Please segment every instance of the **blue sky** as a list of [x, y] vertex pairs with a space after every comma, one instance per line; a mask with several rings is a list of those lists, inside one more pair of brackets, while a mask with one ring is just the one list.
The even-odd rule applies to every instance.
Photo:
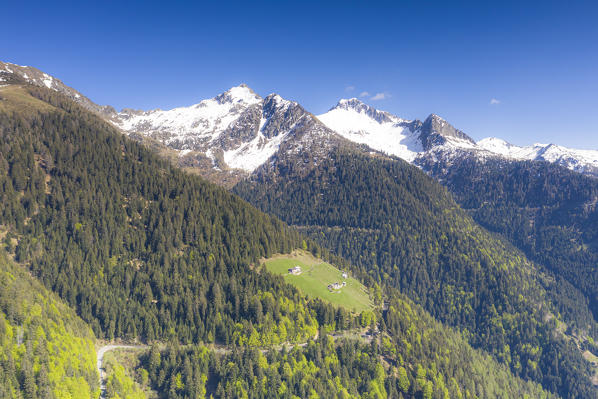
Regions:
[[517, 144], [552, 142], [574, 147], [598, 149], [598, 7], [597, 2], [504, 1], [446, 2], [423, 1], [405, 2], [347, 1], [335, 2], [150, 2], [13, 2], [2, 4], [3, 21], [0, 27], [0, 60], [34, 66], [57, 77], [101, 104], [142, 109], [167, 108], [197, 103], [244, 81], [261, 96], [274, 92], [299, 102], [316, 115], [325, 111], [341, 98], [363, 95], [363, 101], [406, 118], [423, 118], [435, 112], [476, 139], [495, 135]]

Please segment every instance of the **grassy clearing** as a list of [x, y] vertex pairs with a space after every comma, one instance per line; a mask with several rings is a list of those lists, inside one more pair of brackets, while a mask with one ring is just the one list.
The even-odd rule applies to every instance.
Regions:
[[[291, 254], [277, 255], [271, 258], [262, 260], [262, 264], [272, 273], [283, 275], [285, 281], [297, 287], [307, 296], [321, 298], [334, 304], [356, 312], [360, 312], [373, 307], [366, 288], [357, 280], [350, 276], [344, 279], [340, 270], [304, 251], [296, 251]], [[346, 286], [332, 292], [327, 288], [329, 284], [346, 281]], [[292, 275], [287, 270], [299, 265], [302, 269], [301, 275]]]
[[5, 86], [0, 86], [0, 111], [5, 112], [11, 111], [18, 112], [22, 114], [27, 114], [42, 111], [48, 111], [57, 110], [53, 106], [40, 100], [35, 98], [28, 93], [26, 89], [18, 85], [7, 85]]

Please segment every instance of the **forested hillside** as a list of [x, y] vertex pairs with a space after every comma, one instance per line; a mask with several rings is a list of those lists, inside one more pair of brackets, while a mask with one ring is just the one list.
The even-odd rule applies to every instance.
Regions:
[[[598, 315], [598, 221], [596, 206], [598, 199], [598, 180], [546, 162], [518, 162], [490, 159], [484, 161], [468, 158], [456, 160], [449, 169], [427, 164], [427, 169], [448, 187], [462, 207], [468, 211], [476, 221], [490, 230], [501, 233], [531, 258], [552, 271], [561, 282], [563, 294], [572, 296], [582, 294], [586, 296], [595, 319]], [[593, 323], [582, 319], [580, 325], [583, 334]]]
[[[85, 398], [97, 390], [91, 331], [79, 320], [70, 328], [74, 315], [65, 305], [56, 305], [60, 313], [44, 308], [53, 294], [47, 294], [40, 303], [42, 319], [68, 318], [62, 340], [76, 344], [49, 348], [48, 362], [60, 362], [48, 369], [48, 385], [44, 381], [44, 356], [37, 306], [23, 305], [20, 313], [14, 309], [15, 287], [28, 299], [34, 292], [30, 273], [69, 304], [90, 325], [99, 338], [171, 342], [172, 349], [141, 360], [146, 372], [138, 375], [163, 397], [202, 397], [203, 392], [225, 397], [304, 397], [315, 392], [325, 398], [336, 394], [367, 397], [548, 397], [540, 387], [517, 378], [491, 358], [471, 348], [460, 334], [438, 323], [413, 303], [392, 291], [389, 310], [381, 311], [382, 298], [371, 277], [365, 280], [373, 290], [378, 308], [366, 316], [352, 315], [319, 300], [308, 300], [279, 276], [254, 271], [258, 259], [304, 246], [301, 235], [222, 189], [172, 168], [138, 144], [129, 140], [94, 115], [47, 89], [13, 85], [0, 88], [0, 192], [3, 247], [21, 264], [12, 273], [2, 304], [5, 331], [19, 331], [35, 325], [35, 335], [26, 333], [23, 343], [12, 333], [5, 333], [2, 369], [11, 391], [4, 396], [13, 398], [17, 389], [31, 390], [24, 397], [47, 397], [54, 381], [63, 381], [59, 388], [69, 390], [69, 378], [76, 378], [82, 391], [71, 394], [73, 398]], [[352, 339], [333, 343], [327, 332], [357, 328], [381, 329], [380, 335]], [[307, 343], [319, 332], [319, 340], [288, 352], [279, 351], [279, 343]], [[108, 378], [109, 395], [117, 395], [119, 376]], [[218, 343], [220, 354], [203, 350], [202, 343]], [[64, 351], [85, 351], [63, 363]], [[310, 242], [306, 245], [316, 253], [326, 252]], [[244, 348], [258, 346], [269, 348], [266, 353]], [[67, 378], [61, 380], [61, 367], [65, 367]], [[43, 332], [48, 342], [51, 330]], [[28, 345], [35, 350], [30, 358]]]
[[169, 398], [193, 398], [208, 394], [223, 398], [253, 397], [258, 398], [427, 398], [552, 398], [557, 396], [546, 392], [537, 384], [514, 377], [505, 366], [471, 348], [459, 334], [436, 322], [419, 307], [400, 295], [395, 295], [381, 323], [385, 331], [378, 342], [369, 343], [358, 339], [335, 338], [325, 335], [303, 347], [263, 352], [249, 348], [218, 356], [203, 347], [183, 348], [172, 346], [161, 352], [155, 346], [143, 359], [137, 373], [148, 375], [151, 386]]
[[[505, 241], [498, 239], [481, 228], [458, 207], [444, 188], [416, 168], [400, 160], [375, 157], [352, 151], [341, 150], [331, 153], [329, 159], [306, 171], [293, 157], [281, 158], [271, 165], [262, 166], [250, 179], [238, 184], [234, 191], [263, 210], [278, 216], [288, 223], [295, 225], [314, 239], [350, 261], [374, 282], [387, 288], [396, 287], [422, 305], [435, 317], [462, 330], [475, 347], [483, 348], [521, 377], [542, 383], [544, 387], [565, 397], [595, 397], [596, 393], [590, 382], [589, 363], [585, 362], [574, 342], [555, 332], [558, 319], [570, 323], [581, 320], [590, 322], [591, 316], [583, 298], [570, 298], [558, 289], [560, 282], [548, 274], [540, 273], [537, 267]], [[573, 309], [576, 315], [569, 314], [566, 309]]]
[[98, 377], [95, 367], [95, 338], [90, 328], [67, 306], [30, 276], [22, 266], [16, 264], [5, 254], [4, 250], [0, 250], [0, 398], [50, 399], [55, 398], [90, 398], [98, 392]]
[[184, 342], [244, 342], [251, 338], [262, 345], [279, 341], [304, 341], [318, 330], [315, 315], [295, 289], [268, 275], [259, 275], [250, 270], [251, 263], [274, 252], [287, 252], [299, 245], [298, 234], [222, 189], [172, 168], [138, 144], [126, 138], [97, 117], [56, 94], [40, 88], [13, 86], [0, 91], [0, 180], [1, 222], [18, 242], [12, 249], [18, 261], [29, 263], [33, 274], [58, 294], [88, 322], [99, 337], [139, 338], [149, 340], [174, 337]]

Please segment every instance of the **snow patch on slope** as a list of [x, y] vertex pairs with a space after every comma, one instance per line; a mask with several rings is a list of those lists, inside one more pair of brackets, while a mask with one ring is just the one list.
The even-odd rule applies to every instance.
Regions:
[[317, 117], [327, 126], [349, 140], [361, 144], [365, 144], [376, 150], [403, 158], [409, 162], [413, 161], [419, 152], [423, 151], [422, 145], [418, 138], [416, 133], [411, 131], [407, 121], [386, 113], [386, 118], [375, 119], [372, 115], [372, 111], [368, 112], [365, 104], [361, 103], [360, 108], [346, 107], [347, 103], [352, 102], [358, 104], [355, 99], [350, 100], [341, 100], [338, 105], [326, 113]]
[[51, 89], [53, 84], [53, 78], [50, 76], [44, 73], [43, 75], [44, 79], [43, 80], [43, 84], [47, 87]]
[[446, 137], [446, 143], [442, 146], [444, 147], [461, 149], [472, 150], [478, 150], [480, 149], [478, 145], [467, 140], [456, 137]]
[[520, 160], [535, 159], [540, 151], [548, 145], [538, 143], [531, 146], [526, 146], [522, 147], [514, 145], [498, 138], [491, 137], [478, 141], [477, 145], [482, 149], [501, 156]]
[[224, 152], [224, 160], [229, 167], [240, 169], [250, 172], [254, 170], [266, 162], [278, 150], [286, 135], [281, 134], [269, 140], [260, 132], [257, 137], [237, 149]]

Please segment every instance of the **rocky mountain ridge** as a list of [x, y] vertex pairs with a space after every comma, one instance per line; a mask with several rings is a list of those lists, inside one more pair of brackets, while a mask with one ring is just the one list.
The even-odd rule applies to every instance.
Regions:
[[[0, 62], [0, 73], [13, 74], [32, 84], [47, 87], [62, 93], [108, 120], [132, 137], [152, 140], [176, 152], [181, 166], [195, 167], [202, 173], [232, 174], [241, 177], [251, 173], [281, 150], [288, 151], [305, 151], [309, 148], [323, 155], [329, 142], [337, 142], [342, 138], [392, 156], [396, 156], [424, 168], [440, 161], [447, 168], [456, 157], [499, 158], [507, 160], [537, 160], [555, 163], [583, 174], [598, 176], [598, 151], [573, 149], [553, 144], [538, 144], [520, 147], [496, 138], [487, 138], [477, 142], [436, 114], [432, 114], [423, 121], [404, 119], [385, 111], [380, 111], [355, 98], [341, 100], [327, 112], [316, 117], [295, 102], [286, 100], [274, 93], [262, 98], [245, 84], [234, 87], [215, 97], [190, 106], [164, 110], [141, 111], [127, 108], [118, 112], [111, 107], [97, 105], [77, 91], [55, 78], [35, 68]], [[320, 140], [319, 145], [308, 140]]]
[[[477, 142], [462, 131], [457, 129], [436, 114], [431, 114], [422, 122], [418, 120], [408, 121], [383, 111], [379, 111], [355, 99], [343, 100], [326, 113], [318, 116], [326, 125], [350, 140], [366, 144], [382, 152], [400, 157], [419, 166], [428, 166], [440, 161], [447, 165], [456, 158], [467, 157], [475, 157], [479, 159], [496, 158], [518, 161], [524, 160], [535, 161], [545, 161], [558, 164], [574, 171], [588, 175], [598, 176], [598, 151], [573, 149], [553, 144], [536, 144], [529, 146], [516, 146], [498, 138], [487, 138]], [[377, 117], [384, 114], [384, 118]]]
[[52, 89], [66, 96], [89, 110], [97, 113], [105, 118], [110, 120], [116, 112], [114, 108], [108, 105], [98, 105], [76, 90], [66, 85], [60, 80], [32, 66], [24, 66], [0, 61], [0, 84], [5, 80], [1, 75], [14, 75], [31, 84]]

